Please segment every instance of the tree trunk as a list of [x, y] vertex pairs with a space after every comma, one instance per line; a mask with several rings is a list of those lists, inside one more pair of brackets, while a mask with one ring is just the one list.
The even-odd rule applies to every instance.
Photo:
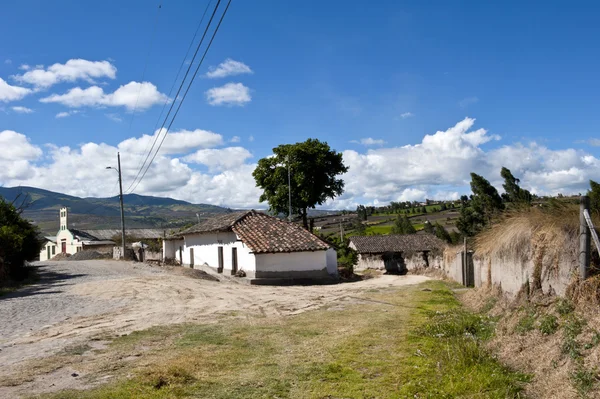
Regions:
[[307, 208], [304, 208], [302, 211], [302, 215], [303, 227], [307, 230], [309, 230], [308, 222], [307, 217]]

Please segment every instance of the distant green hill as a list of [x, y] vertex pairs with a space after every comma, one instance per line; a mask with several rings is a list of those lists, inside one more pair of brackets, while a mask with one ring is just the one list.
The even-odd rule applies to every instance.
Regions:
[[[26, 205], [23, 215], [37, 224], [43, 232], [54, 234], [58, 229], [59, 218], [58, 213], [59, 208], [65, 206], [69, 208], [69, 224], [73, 227], [84, 229], [116, 228], [120, 226], [120, 218], [119, 197], [101, 198], [82, 198], [32, 187], [0, 187], [0, 196], [11, 202], [16, 200], [16, 204], [20, 204], [24, 201]], [[174, 199], [133, 194], [124, 195], [126, 225], [130, 228], [151, 227], [160, 227], [171, 228], [197, 221], [197, 215], [202, 219], [218, 213], [228, 212], [228, 208], [205, 204], [192, 204], [188, 202]]]

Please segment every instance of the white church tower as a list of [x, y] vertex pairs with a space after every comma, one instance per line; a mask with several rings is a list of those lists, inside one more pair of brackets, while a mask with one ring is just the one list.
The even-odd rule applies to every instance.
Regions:
[[67, 207], [64, 207], [60, 208], [60, 229], [61, 231], [69, 229], [68, 228], [68, 212]]

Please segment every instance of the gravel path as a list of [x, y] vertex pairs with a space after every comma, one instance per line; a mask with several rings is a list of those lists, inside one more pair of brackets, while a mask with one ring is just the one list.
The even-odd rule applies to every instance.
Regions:
[[111, 261], [93, 262], [87, 261], [51, 262], [41, 262], [36, 265], [40, 278], [39, 283], [10, 294], [0, 297], [0, 358], [3, 364], [10, 364], [28, 357], [29, 351], [31, 355], [40, 355], [39, 351], [51, 350], [60, 345], [50, 345], [30, 351], [23, 349], [11, 350], [15, 346], [13, 341], [26, 339], [31, 334], [77, 317], [91, 316], [110, 312], [128, 305], [132, 298], [115, 298], [107, 299], [88, 297], [69, 293], [72, 287], [91, 282], [105, 282], [108, 286], [111, 280], [162, 274], [162, 270], [139, 264]]
[[[36, 264], [41, 278], [39, 283], [0, 298], [0, 374], [0, 397], [18, 397], [24, 394], [39, 393], [64, 388], [65, 381], [81, 381], [70, 377], [71, 373], [81, 374], [83, 365], [75, 362], [50, 367], [48, 372], [32, 366], [40, 362], [53, 363], [54, 355], [79, 345], [93, 345], [95, 339], [109, 340], [113, 337], [156, 326], [189, 322], [198, 323], [214, 323], [225, 318], [279, 317], [297, 314], [326, 306], [342, 309], [348, 304], [361, 302], [360, 291], [375, 289], [393, 289], [426, 281], [427, 277], [410, 275], [404, 276], [384, 276], [354, 283], [320, 286], [293, 286], [285, 287], [244, 285], [229, 281], [207, 281], [191, 271], [180, 268], [164, 268], [137, 263], [108, 260], [90, 260], [86, 261], [49, 261]], [[93, 370], [101, 355], [89, 351], [85, 358], [88, 372]], [[16, 384], [10, 381], [25, 374], [28, 378]]]

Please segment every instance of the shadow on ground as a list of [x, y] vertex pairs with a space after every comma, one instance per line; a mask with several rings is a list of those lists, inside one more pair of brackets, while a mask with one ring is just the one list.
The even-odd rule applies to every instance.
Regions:
[[47, 264], [45, 265], [30, 265], [32, 275], [36, 276], [36, 280], [33, 284], [24, 286], [14, 291], [1, 296], [0, 297], [0, 302], [5, 300], [36, 295], [52, 294], [62, 292], [59, 287], [67, 285], [70, 285], [69, 280], [85, 276], [85, 274], [76, 274], [57, 271], [51, 269], [52, 264]]

